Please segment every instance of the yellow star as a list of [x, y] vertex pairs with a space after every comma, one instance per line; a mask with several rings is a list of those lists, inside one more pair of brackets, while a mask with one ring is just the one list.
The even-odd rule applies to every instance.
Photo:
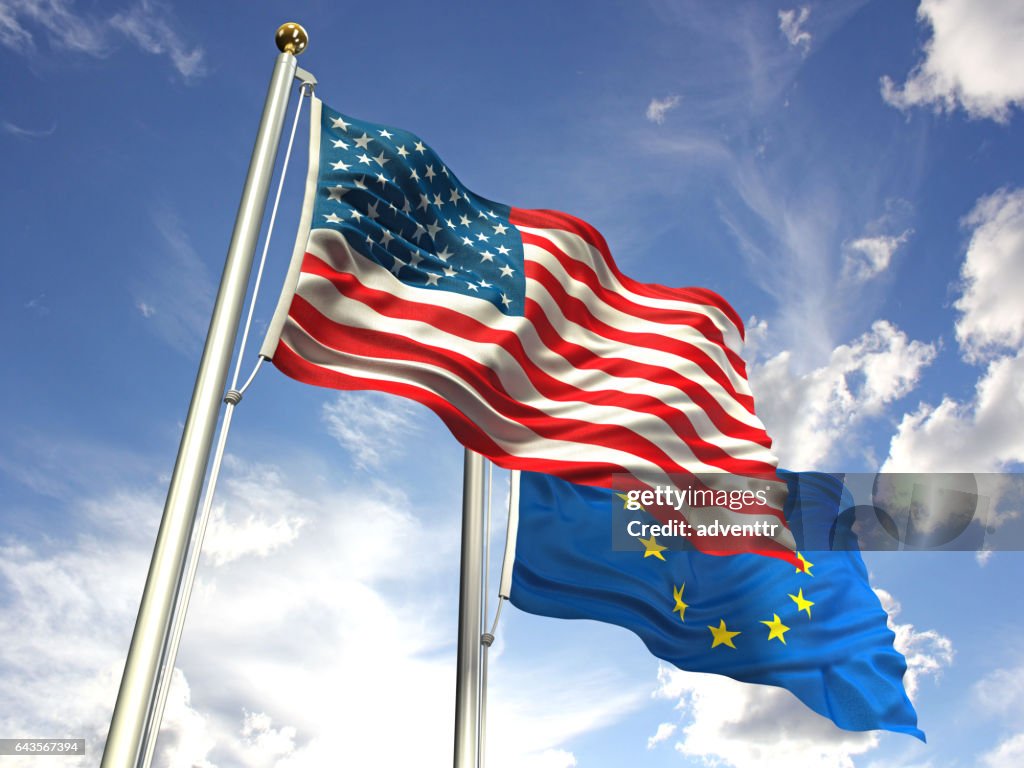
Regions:
[[789, 595], [791, 599], [795, 602], [799, 610], [806, 611], [809, 618], [811, 617], [811, 613], [810, 609], [815, 603], [804, 598], [802, 588], [799, 590], [797, 595]]
[[656, 542], [656, 539], [653, 535], [647, 540], [638, 537], [638, 540], [645, 546], [644, 559], [650, 556], [654, 556], [663, 561], [665, 561], [665, 557], [660, 553], [668, 548], [667, 547], [660, 545]]
[[713, 648], [723, 644], [735, 649], [732, 638], [742, 633], [738, 631], [728, 631], [723, 618], [720, 622], [719, 627], [707, 626], [711, 632], [713, 637], [712, 649]]
[[770, 621], [764, 620], [760, 622], [767, 626], [770, 631], [768, 638], [769, 641], [774, 638], [778, 638], [784, 645], [786, 642], [784, 635], [785, 632], [789, 631], [789, 627], [784, 625], [777, 614], [773, 614], [773, 620]]
[[689, 606], [682, 599], [682, 595], [685, 588], [685, 583], [677, 589], [673, 586], [673, 593], [675, 601], [675, 607], [673, 608], [673, 612], [679, 612], [681, 621], [684, 620], [685, 609]]
[[796, 569], [795, 573], [805, 573], [808, 575], [813, 577], [811, 570], [814, 564], [807, 560], [803, 555], [804, 554], [798, 552], [797, 557], [801, 563]]

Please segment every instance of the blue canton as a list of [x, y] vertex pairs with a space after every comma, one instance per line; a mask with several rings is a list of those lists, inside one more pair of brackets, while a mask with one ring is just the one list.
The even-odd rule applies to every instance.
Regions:
[[525, 295], [524, 258], [521, 237], [509, 220], [510, 207], [487, 200], [469, 191], [431, 149], [412, 133], [351, 118], [322, 105], [320, 165], [312, 228], [331, 228], [343, 233], [353, 250], [392, 272], [402, 283], [417, 288], [452, 292], [484, 299], [507, 315], [523, 315]]

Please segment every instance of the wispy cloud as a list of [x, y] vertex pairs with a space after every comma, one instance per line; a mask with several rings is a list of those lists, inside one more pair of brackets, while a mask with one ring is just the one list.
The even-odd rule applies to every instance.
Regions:
[[340, 392], [334, 401], [323, 406], [322, 417], [327, 426], [328, 431], [350, 455], [354, 464], [361, 469], [378, 469], [388, 460], [401, 454], [404, 441], [410, 433], [418, 430], [416, 406], [408, 400], [383, 393]]
[[662, 99], [653, 98], [650, 102], [646, 110], [646, 118], [650, 121], [659, 124], [664, 122], [666, 114], [677, 107], [680, 102], [680, 97], [677, 95], [672, 95]]
[[904, 84], [898, 87], [888, 75], [881, 79], [882, 95], [886, 102], [900, 109], [930, 105], [937, 111], [953, 112], [959, 105], [971, 118], [989, 118], [999, 122], [1008, 122], [1012, 107], [1024, 107], [1024, 80], [1018, 76], [1024, 69], [1024, 47], [1019, 43], [1024, 37], [1024, 5], [1018, 2], [977, 2], [973, 0], [922, 0], [917, 11], [918, 21], [931, 27], [932, 36], [924, 46], [923, 59], [913, 68]]
[[171, 10], [151, 0], [143, 0], [109, 19], [102, 19], [78, 9], [73, 0], [0, 0], [0, 44], [17, 51], [35, 50], [37, 34], [43, 33], [52, 49], [77, 53], [102, 58], [108, 56], [114, 46], [111, 33], [122, 35], [143, 51], [167, 56], [178, 73], [188, 79], [205, 74], [203, 49], [187, 45], [176, 30]]
[[126, 12], [115, 15], [110, 21], [111, 26], [125, 35], [143, 50], [153, 54], [166, 54], [171, 60], [175, 68], [183, 77], [192, 78], [205, 74], [204, 53], [201, 48], [188, 46], [173, 27], [168, 10], [148, 0], [144, 0]]
[[13, 123], [5, 120], [2, 124], [4, 131], [9, 134], [21, 138], [34, 139], [45, 138], [53, 135], [58, 127], [55, 121], [52, 126], [46, 129], [32, 129], [24, 128]]
[[157, 235], [157, 247], [146, 248], [146, 257], [140, 261], [145, 265], [146, 274], [136, 289], [135, 304], [140, 313], [152, 323], [151, 327], [173, 348], [185, 354], [192, 354], [201, 344], [207, 330], [214, 299], [215, 280], [195, 249], [187, 232], [174, 211], [165, 206], [154, 211], [152, 215], [154, 229]]
[[778, 11], [779, 28], [787, 40], [790, 46], [800, 48], [804, 55], [809, 52], [813, 36], [801, 26], [808, 21], [810, 14], [810, 7], [803, 7], [798, 11], [794, 9]]

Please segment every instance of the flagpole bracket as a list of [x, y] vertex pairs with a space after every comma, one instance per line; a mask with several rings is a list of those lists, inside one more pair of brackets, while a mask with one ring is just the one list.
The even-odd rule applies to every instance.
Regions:
[[486, 632], [481, 635], [481, 644], [485, 647], [489, 648], [494, 643], [495, 637], [492, 633]]
[[225, 395], [223, 400], [224, 402], [233, 406], [237, 406], [240, 402], [242, 398], [242, 393], [235, 389], [230, 389]]
[[319, 84], [317, 78], [310, 72], [300, 67], [296, 67], [294, 78], [299, 81], [304, 85], [308, 85], [312, 88]]

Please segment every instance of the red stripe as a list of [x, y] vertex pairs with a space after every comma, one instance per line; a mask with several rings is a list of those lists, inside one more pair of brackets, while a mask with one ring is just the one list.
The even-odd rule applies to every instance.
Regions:
[[[733, 457], [717, 445], [700, 436], [684, 413], [653, 397], [617, 390], [585, 391], [555, 378], [539, 367], [529, 358], [521, 339], [512, 332], [494, 330], [474, 318], [446, 308], [402, 300], [389, 293], [366, 287], [351, 273], [340, 273], [312, 254], [308, 254], [304, 264], [304, 272], [326, 278], [344, 297], [366, 304], [387, 317], [426, 323], [476, 343], [491, 344], [504, 349], [528, 373], [528, 377], [540, 394], [552, 400], [568, 402], [583, 402], [593, 405], [613, 405], [657, 416], [685, 443], [702, 462], [739, 474], [774, 470], [764, 462]], [[571, 344], [559, 336], [538, 307], [531, 300], [527, 307], [527, 318], [533, 322], [540, 337], [551, 350], [567, 359], [582, 356], [590, 369], [613, 370], [632, 378], [645, 377], [657, 381], [669, 379], [694, 399], [695, 404], [704, 409], [719, 432], [760, 445], [770, 441], [764, 430], [753, 428], [734, 419], [726, 413], [717, 400], [698, 386], [667, 368], [641, 365], [632, 361], [613, 358], [599, 358], [580, 345]], [[302, 324], [310, 333], [322, 323], [331, 324], [332, 320], [324, 318], [319, 323], [309, 320]], [[371, 356], [382, 357], [392, 345], [389, 343]], [[442, 359], [442, 367], [462, 370]], [[493, 375], [490, 369], [471, 361], [473, 365]], [[347, 336], [339, 340], [346, 346], [336, 348], [348, 350]], [[488, 385], [500, 387], [500, 383], [494, 378]], [[326, 346], [335, 347], [333, 342], [324, 341]], [[293, 305], [292, 315], [297, 316]]]
[[737, 329], [741, 337], [745, 336], [744, 323], [728, 302], [716, 292], [698, 287], [691, 287], [684, 290], [693, 294], [685, 297], [679, 289], [667, 287], [657, 284], [640, 283], [625, 275], [620, 271], [612, 258], [604, 237], [593, 226], [582, 220], [559, 211], [511, 208], [509, 218], [512, 224], [524, 227], [553, 229], [567, 231], [580, 237], [601, 253], [609, 269], [625, 287], [638, 294], [652, 298], [693, 301], [698, 296], [700, 302], [716, 308], [725, 314]]

